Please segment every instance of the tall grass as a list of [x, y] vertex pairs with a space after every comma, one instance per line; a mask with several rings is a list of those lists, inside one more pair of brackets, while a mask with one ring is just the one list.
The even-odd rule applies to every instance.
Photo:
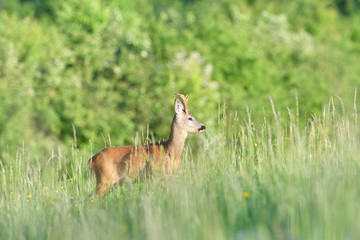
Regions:
[[111, 192], [103, 199], [88, 195], [94, 191], [94, 177], [86, 170], [86, 164], [91, 152], [81, 152], [74, 147], [69, 151], [57, 149], [47, 161], [38, 160], [25, 146], [20, 148], [9, 164], [0, 166], [0, 239], [276, 239], [360, 239], [360, 179], [359, 175], [360, 161], [360, 133], [357, 121], [357, 109], [354, 103], [354, 112], [349, 115], [341, 111], [337, 113], [332, 100], [321, 115], [314, 115], [304, 120], [300, 119], [296, 110], [281, 115], [272, 107], [274, 118], [252, 123], [250, 112], [244, 121], [239, 117], [228, 117], [224, 114], [216, 120], [208, 122], [207, 133], [197, 137], [201, 144], [197, 152], [188, 147], [184, 149], [180, 169], [172, 176], [154, 176], [151, 181], [127, 183]]

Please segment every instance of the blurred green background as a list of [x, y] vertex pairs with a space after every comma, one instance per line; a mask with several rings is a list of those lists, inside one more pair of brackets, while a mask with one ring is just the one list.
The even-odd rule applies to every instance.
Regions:
[[[255, 119], [272, 114], [262, 109], [270, 109], [269, 95], [273, 99], [278, 111], [287, 113], [287, 107], [294, 109], [298, 97], [300, 116], [306, 123], [306, 116], [320, 112], [331, 96], [340, 96], [347, 112], [352, 110], [355, 88], [360, 86], [360, 0], [329, 0], [325, 1], [307, 0], [284, 1], [250, 0], [243, 1], [233, 0], [214, 1], [210, 0], [149, 0], [145, 1], [109, 0], [105, 1], [95, 0], [8, 0], [0, 3], [0, 157], [6, 165], [6, 155], [12, 154], [23, 144], [37, 156], [45, 156], [58, 146], [70, 146], [74, 141], [72, 125], [76, 128], [77, 147], [88, 149], [91, 141], [94, 151], [101, 150], [110, 135], [112, 145], [133, 144], [135, 133], [147, 130], [147, 124], [157, 140], [168, 136], [173, 113], [174, 92], [178, 92], [190, 95], [189, 106], [196, 117], [205, 125], [218, 117], [219, 107], [225, 103], [227, 112], [245, 118], [247, 105]], [[337, 105], [341, 103], [334, 97]]]

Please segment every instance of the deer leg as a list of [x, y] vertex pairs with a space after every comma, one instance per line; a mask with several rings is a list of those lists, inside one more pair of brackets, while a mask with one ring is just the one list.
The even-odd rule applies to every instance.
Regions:
[[104, 164], [102, 169], [100, 169], [97, 171], [96, 172], [96, 191], [99, 196], [103, 196], [106, 191], [117, 183], [119, 179], [116, 169], [113, 165], [109, 163], [110, 164]]

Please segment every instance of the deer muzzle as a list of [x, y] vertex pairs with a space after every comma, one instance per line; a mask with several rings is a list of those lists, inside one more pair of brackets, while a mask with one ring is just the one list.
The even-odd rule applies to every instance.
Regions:
[[203, 124], [198, 130], [198, 132], [203, 132], [206, 128]]

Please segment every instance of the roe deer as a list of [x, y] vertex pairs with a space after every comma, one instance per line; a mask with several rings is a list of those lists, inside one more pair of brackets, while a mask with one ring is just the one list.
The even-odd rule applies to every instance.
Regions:
[[111, 187], [117, 184], [121, 185], [127, 176], [131, 180], [135, 180], [139, 175], [148, 170], [151, 172], [151, 164], [164, 168], [170, 176], [178, 167], [180, 162], [180, 158], [184, 145], [185, 140], [188, 132], [202, 132], [207, 128], [195, 118], [191, 113], [187, 105], [188, 98], [181, 94], [175, 94], [183, 100], [183, 105], [177, 97], [174, 104], [175, 114], [172, 122], [170, 135], [168, 140], [147, 145], [141, 146], [132, 146], [112, 147], [104, 149], [89, 159], [88, 164], [88, 168], [96, 174], [96, 193], [101, 196]]

